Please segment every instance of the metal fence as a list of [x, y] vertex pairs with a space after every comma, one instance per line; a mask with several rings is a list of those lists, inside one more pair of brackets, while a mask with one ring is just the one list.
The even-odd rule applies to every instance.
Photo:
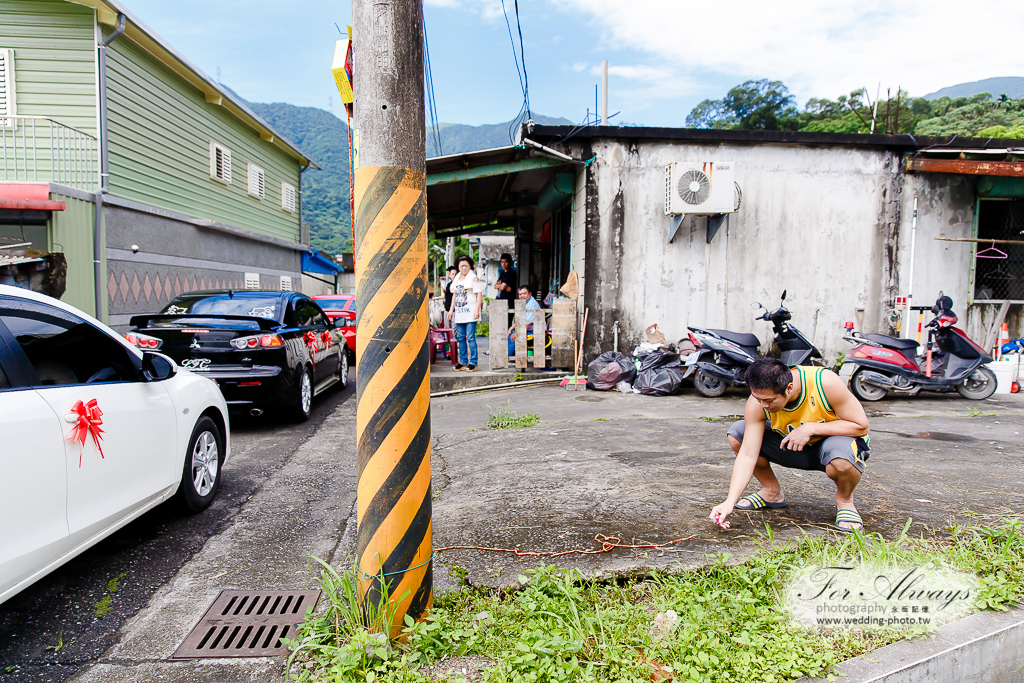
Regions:
[[2, 158], [0, 181], [9, 182], [52, 182], [79, 189], [91, 191], [96, 188], [98, 179], [97, 166], [97, 152], [96, 137], [50, 118], [37, 116], [0, 116], [0, 154]]

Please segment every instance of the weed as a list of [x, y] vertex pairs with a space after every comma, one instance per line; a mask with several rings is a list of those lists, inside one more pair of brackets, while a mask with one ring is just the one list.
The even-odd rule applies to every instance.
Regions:
[[94, 604], [94, 614], [97, 618], [101, 618], [109, 612], [111, 608], [111, 596], [107, 593], [101, 600]]
[[971, 417], [998, 416], [996, 412], [986, 413], [974, 406], [969, 406], [967, 417]]
[[57, 642], [56, 645], [45, 646], [45, 650], [52, 650], [55, 654], [59, 652], [64, 647], [63, 636], [62, 630], [58, 634]]
[[844, 362], [845, 361], [846, 353], [845, 351], [841, 351], [837, 354], [836, 361], [834, 368], [833, 367], [834, 372], [839, 373]]
[[[870, 630], [809, 630], [791, 621], [781, 607], [780, 591], [796, 568], [804, 564], [871, 563], [918, 565], [937, 563], [979, 576], [975, 607], [1004, 610], [1024, 599], [1024, 522], [1014, 520], [990, 527], [954, 525], [945, 530], [912, 534], [910, 520], [895, 541], [858, 534], [838, 540], [811, 536], [781, 545], [768, 528], [759, 541], [762, 550], [743, 564], [730, 566], [725, 555], [702, 569], [672, 575], [656, 574], [645, 580], [598, 582], [576, 570], [543, 565], [517, 577], [522, 589], [491, 590], [468, 587], [435, 595], [432, 611], [418, 624], [407, 616], [402, 636], [392, 642], [361, 627], [338, 626], [325, 615], [332, 614], [333, 598], [326, 614], [309, 617], [301, 632], [305, 647], [291, 656], [304, 662], [291, 679], [308, 683], [361, 681], [403, 683], [428, 681], [428, 666], [445, 658], [472, 657], [492, 662], [483, 675], [488, 681], [651, 681], [653, 661], [675, 680], [698, 681], [782, 680], [833, 675], [833, 665], [909, 635], [891, 628]], [[676, 611], [679, 620], [669, 635], [659, 636], [651, 631], [655, 613]]]
[[609, 418], [597, 417], [599, 418], [594, 418], [593, 421], [610, 421], [610, 419]]
[[514, 381], [517, 382], [523, 381], [525, 379], [524, 375], [517, 371], [517, 372], [514, 378]]
[[486, 426], [492, 430], [509, 429], [515, 429], [531, 427], [540, 422], [540, 417], [538, 413], [520, 414], [509, 407], [511, 402], [507, 402], [505, 410], [496, 411], [488, 405], [489, 414]]

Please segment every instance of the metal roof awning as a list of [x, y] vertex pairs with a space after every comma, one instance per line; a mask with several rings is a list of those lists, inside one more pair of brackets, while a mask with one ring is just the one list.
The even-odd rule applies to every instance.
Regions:
[[478, 151], [433, 158], [426, 160], [428, 201], [428, 229], [433, 232], [467, 229], [481, 230], [492, 229], [499, 215], [507, 215], [516, 210], [536, 206], [541, 191], [551, 179], [556, 169], [583, 163], [527, 139], [520, 145]]
[[318, 249], [311, 247], [309, 251], [301, 254], [301, 271], [307, 273], [314, 273], [336, 277], [339, 273], [343, 272], [343, 268], [331, 259], [321, 253]]

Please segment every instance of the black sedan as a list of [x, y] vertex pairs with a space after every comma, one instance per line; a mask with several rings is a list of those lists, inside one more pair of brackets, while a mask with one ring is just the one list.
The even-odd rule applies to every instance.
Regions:
[[320, 307], [311, 298], [297, 292], [212, 290], [188, 292], [175, 298], [158, 314], [135, 316], [130, 321], [132, 329], [125, 337], [142, 350], [158, 350], [174, 359], [181, 366], [216, 380], [230, 408], [260, 415], [267, 406], [285, 410], [301, 421], [310, 417], [312, 398], [334, 385], [347, 386], [348, 354], [344, 337], [337, 332]]

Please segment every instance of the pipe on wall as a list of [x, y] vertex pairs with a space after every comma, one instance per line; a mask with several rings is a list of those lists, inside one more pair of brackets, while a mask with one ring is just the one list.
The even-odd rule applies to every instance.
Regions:
[[119, 12], [117, 28], [97, 46], [98, 53], [97, 68], [98, 72], [99, 108], [99, 159], [100, 171], [99, 186], [95, 195], [94, 254], [95, 317], [99, 320], [103, 320], [103, 257], [104, 243], [102, 227], [103, 223], [103, 195], [109, 191], [109, 177], [107, 116], [106, 48], [125, 31], [126, 15]]

